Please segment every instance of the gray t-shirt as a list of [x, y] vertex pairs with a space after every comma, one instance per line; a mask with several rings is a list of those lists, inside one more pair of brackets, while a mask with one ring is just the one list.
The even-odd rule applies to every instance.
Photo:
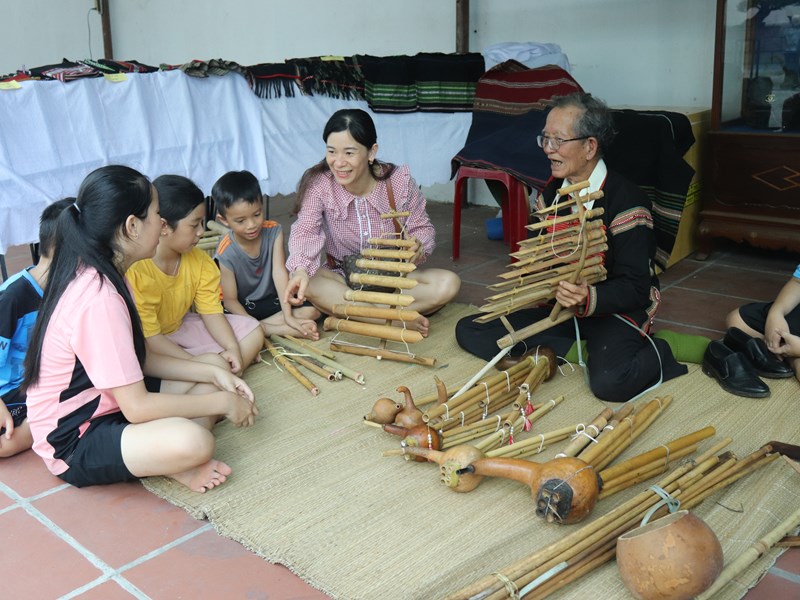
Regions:
[[281, 231], [281, 225], [274, 221], [265, 221], [262, 227], [261, 236], [261, 244], [258, 257], [253, 258], [246, 253], [236, 241], [231, 230], [224, 236], [219, 244], [214, 258], [234, 273], [236, 279], [238, 299], [240, 303], [245, 304], [247, 300], [258, 301], [276, 293], [272, 275], [272, 254], [275, 241]]

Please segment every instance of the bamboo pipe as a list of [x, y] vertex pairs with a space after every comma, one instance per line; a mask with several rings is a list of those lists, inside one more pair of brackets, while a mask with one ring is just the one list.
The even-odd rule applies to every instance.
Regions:
[[[537, 223], [527, 225], [526, 228], [531, 231], [536, 231], [564, 223], [577, 220], [578, 216], [574, 214], [563, 216]], [[601, 207], [586, 210], [585, 215], [586, 220], [594, 219], [603, 215], [605, 210]]]
[[612, 495], [630, 487], [652, 478], [665, 472], [674, 461], [692, 454], [700, 447], [696, 444], [678, 450], [662, 460], [652, 462], [624, 475], [609, 481], [604, 480], [604, 485], [601, 494], [601, 499]]
[[416, 239], [390, 238], [369, 238], [367, 242], [370, 245], [376, 245], [406, 248], [412, 247], [418, 243]]
[[[536, 236], [524, 239], [519, 242], [520, 248], [517, 252], [509, 254], [512, 256], [520, 255], [521, 256], [565, 245], [573, 245], [581, 239], [579, 233], [581, 229], [580, 224], [573, 224], [557, 230], [549, 231], [540, 231]], [[596, 219], [585, 222], [583, 230], [591, 234], [592, 239], [601, 236], [605, 236], [602, 220]]]
[[574, 430], [572, 426], [563, 428], [540, 434], [536, 434], [532, 437], [522, 440], [487, 453], [487, 457], [520, 457], [525, 455], [536, 454], [540, 452], [540, 447], [543, 451], [545, 445], [566, 439]]
[[349, 333], [407, 343], [417, 343], [423, 339], [422, 333], [418, 331], [408, 329], [357, 321], [352, 321], [340, 319], [336, 317], [328, 317], [324, 320], [323, 327], [326, 331], [332, 330]]
[[[509, 273], [515, 277], [510, 277], [505, 281], [495, 283], [488, 287], [492, 289], [502, 289], [516, 284], [516, 289], [529, 289], [535, 284], [542, 286], [556, 283], [561, 280], [573, 270], [574, 265], [574, 261], [571, 261], [554, 268], [548, 269], [522, 276], [515, 273]], [[589, 270], [588, 267], [598, 265], [602, 266], [602, 262], [603, 258], [599, 256], [593, 256], [587, 262], [582, 270]]]
[[514, 365], [505, 371], [500, 372], [478, 381], [473, 381], [471, 386], [465, 390], [463, 387], [454, 395], [449, 399], [447, 403], [437, 405], [423, 413], [423, 421], [427, 422], [448, 412], [454, 410], [458, 406], [473, 396], [484, 392], [484, 384], [491, 386], [499, 382], [508, 382], [511, 377], [525, 369], [525, 377], [529, 369], [532, 369], [534, 365], [533, 358], [529, 356], [525, 359]]
[[[587, 258], [588, 244], [584, 232], [582, 232], [583, 242], [580, 247], [580, 252], [577, 264], [574, 270], [570, 275], [567, 281], [571, 284], [576, 284], [580, 276], [582, 270]], [[576, 198], [579, 218], [583, 225], [586, 221], [588, 210], [587, 212], [579, 196]], [[561, 311], [564, 307], [561, 303], [557, 301], [550, 313], [549, 317], [551, 321], [555, 321]]]
[[360, 317], [407, 322], [413, 321], [420, 318], [421, 314], [414, 310], [409, 310], [401, 308], [385, 308], [365, 305], [343, 304], [336, 304], [331, 308], [334, 315], [346, 317]]
[[360, 273], [350, 273], [349, 278], [351, 283], [363, 285], [373, 285], [388, 288], [401, 289], [405, 290], [415, 288], [418, 284], [417, 280], [401, 277], [396, 277], [381, 275], [376, 275]]
[[[542, 260], [545, 257], [541, 254], [507, 265], [510, 271], [502, 273], [497, 276], [502, 279], [511, 279], [527, 273], [533, 273], [543, 271], [556, 265], [568, 262], [574, 262], [574, 252], [567, 255], [559, 255], [553, 256], [559, 250], [555, 249], [548, 249], [547, 255], [553, 257]], [[592, 239], [588, 240], [587, 253], [590, 255], [605, 252], [608, 248], [607, 239], [603, 236], [599, 236], [599, 239]], [[583, 239], [576, 244], [567, 247], [574, 247], [574, 251], [580, 250], [583, 245]]]
[[[655, 399], [643, 410], [641, 415], [634, 415], [630, 436], [618, 438], [606, 451], [596, 466], [597, 470], [602, 470], [633, 443], [644, 431], [648, 429], [670, 404], [672, 400], [672, 396], [666, 396], [660, 399]], [[650, 409], [646, 412], [645, 413], [645, 409]], [[657, 405], [653, 404], [658, 401]]]
[[408, 260], [414, 257], [415, 252], [410, 250], [394, 250], [378, 248], [363, 248], [361, 251], [361, 255], [366, 258], [385, 258], [397, 260]]
[[[435, 419], [429, 423], [442, 432], [479, 421], [485, 419], [490, 405], [493, 411], [498, 411], [507, 407], [516, 395], [515, 391], [504, 390], [505, 382], [489, 388], [490, 403], [487, 405], [484, 401], [485, 395], [474, 399], [469, 403], [460, 405], [449, 415], [449, 419]], [[522, 382], [522, 377], [520, 373], [510, 382], [515, 386]]]
[[407, 262], [395, 261], [383, 261], [364, 258], [356, 259], [356, 266], [360, 268], [391, 272], [409, 273], [414, 271], [417, 268], [415, 264]]
[[598, 471], [603, 481], [609, 481], [613, 479], [649, 463], [669, 456], [674, 452], [691, 445], [696, 444], [716, 434], [715, 428], [711, 426], [706, 427], [676, 439], [637, 456], [622, 462], [612, 467]]
[[517, 343], [558, 324], [565, 322], [574, 317], [575, 314], [571, 309], [560, 314], [554, 322], [547, 318], [538, 322], [500, 338], [497, 342], [498, 347], [502, 349], [512, 347]]
[[[637, 415], [630, 415], [630, 411], [636, 409], [634, 405], [628, 404], [620, 409], [611, 422], [617, 421], [613, 429], [605, 428], [598, 439], [598, 444], [590, 447], [578, 457], [599, 469], [598, 465], [601, 460], [610, 454], [619, 443], [629, 442], [633, 439], [634, 419]], [[645, 405], [639, 413], [638, 419], [645, 419], [667, 402], [658, 398], [654, 398]]]
[[556, 193], [560, 196], [566, 196], [571, 194], [575, 192], [579, 192], [584, 189], [588, 188], [590, 184], [589, 180], [585, 180], [560, 188]]
[[[543, 380], [549, 376], [552, 366], [547, 355], [543, 355], [538, 357], [533, 367], [527, 375], [521, 386], [519, 386], [518, 398], [512, 406], [516, 409], [520, 409], [527, 405], [531, 394], [536, 390]], [[561, 402], [564, 398], [563, 394], [557, 401], [556, 404]]]
[[[535, 211], [534, 215], [544, 215], [551, 212], [554, 212], [560, 209], [576, 204], [577, 201], [574, 197], [569, 199], [539, 210]], [[603, 198], [605, 193], [601, 190], [597, 190], [597, 191], [578, 196], [581, 202], [585, 203], [591, 201]]]
[[332, 360], [335, 360], [335, 355], [331, 352], [325, 350], [314, 346], [305, 341], [290, 335], [284, 336], [272, 336], [282, 340], [287, 340], [314, 354], [326, 357]]
[[336, 351], [356, 355], [373, 357], [379, 360], [383, 359], [433, 367], [436, 363], [436, 359], [392, 351], [384, 348], [369, 348], [357, 345], [341, 344], [332, 342], [329, 347]]
[[389, 219], [409, 217], [411, 213], [408, 211], [389, 211], [391, 212], [383, 213], [380, 215], [382, 219]]
[[229, 232], [229, 229], [215, 220], [211, 219], [206, 222], [206, 229], [217, 234], [221, 234], [223, 235]]
[[[600, 432], [605, 426], [613, 414], [613, 409], [606, 407], [588, 425], [584, 426], [582, 430], [577, 430], [582, 424], [577, 425], [575, 429], [575, 436], [572, 441], [562, 452], [558, 453], [555, 457], [577, 456], [580, 451], [587, 445], [597, 438]], [[583, 434], [588, 431], [590, 433]]]
[[[316, 360], [334, 369], [342, 375], [355, 381], [360, 384], [364, 384], [366, 382], [363, 374], [341, 364], [334, 360], [327, 357], [326, 355], [318, 354], [316, 356]], [[270, 336], [278, 340], [285, 339], [280, 336]], [[286, 347], [291, 347], [288, 343]]]
[[[564, 276], [568, 274], [570, 265], [558, 268], [491, 284], [487, 288], [497, 292], [487, 298], [488, 309], [492, 309], [491, 304], [496, 303], [501, 307], [507, 306], [509, 302], [519, 303], [553, 298], [555, 294], [555, 289], [560, 281], [564, 280]], [[607, 272], [600, 256], [594, 256], [589, 259], [580, 272], [582, 278], [586, 281], [598, 282], [605, 279]], [[505, 304], [497, 302], [506, 299]]]
[[285, 356], [281, 354], [278, 350], [269, 340], [265, 339], [264, 345], [276, 362], [286, 369], [286, 371], [315, 396], [319, 395], [319, 389], [293, 365], [289, 362]]
[[332, 372], [325, 369], [321, 366], [301, 356], [295, 356], [291, 356], [291, 360], [295, 361], [295, 362], [319, 376], [329, 381], [335, 381], [335, 373]]
[[728, 565], [724, 567], [722, 572], [711, 587], [697, 596], [694, 600], [706, 600], [711, 598], [732, 580], [771, 548], [784, 536], [795, 530], [800, 524], [800, 507], [778, 525], [753, 544]]
[[375, 304], [385, 304], [393, 306], [408, 306], [414, 302], [414, 298], [407, 294], [365, 291], [349, 289], [345, 291], [345, 300], [350, 301], [363, 302]]
[[334, 354], [330, 352], [320, 350], [302, 342], [291, 336], [270, 335], [270, 339], [275, 343], [290, 349], [295, 352], [302, 353], [306, 351], [313, 356], [313, 360], [320, 363], [325, 367], [332, 369], [336, 379], [341, 379], [343, 375], [349, 377], [349, 375], [345, 375], [345, 371], [350, 372], [354, 377], [360, 374], [340, 364], [333, 359]]

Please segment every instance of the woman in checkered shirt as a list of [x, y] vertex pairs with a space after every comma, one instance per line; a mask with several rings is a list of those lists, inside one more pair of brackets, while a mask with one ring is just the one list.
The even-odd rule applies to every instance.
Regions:
[[[344, 296], [348, 288], [341, 266], [345, 255], [359, 254], [369, 238], [391, 238], [397, 235], [395, 221], [379, 216], [393, 210], [411, 212], [410, 217], [399, 219], [405, 238], [417, 240], [415, 264], [422, 264], [435, 248], [435, 231], [426, 212], [426, 201], [410, 174], [407, 166], [398, 166], [377, 160], [377, 136], [374, 123], [368, 113], [359, 109], [345, 109], [335, 112], [324, 128], [323, 139], [326, 144], [326, 157], [305, 172], [299, 184], [297, 193], [298, 213], [296, 222], [292, 225], [288, 244], [289, 258], [286, 265], [291, 277], [284, 296], [287, 302], [298, 306], [307, 299], [323, 313], [331, 314], [333, 305], [346, 303]], [[424, 315], [432, 314], [454, 298], [460, 287], [460, 278], [453, 272], [439, 268], [418, 269], [407, 276], [419, 282], [411, 293], [415, 300], [408, 308]], [[428, 319], [424, 316], [406, 325], [427, 336], [429, 327]]]

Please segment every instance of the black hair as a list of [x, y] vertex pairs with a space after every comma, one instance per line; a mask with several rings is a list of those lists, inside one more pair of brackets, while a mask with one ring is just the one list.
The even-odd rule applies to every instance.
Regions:
[[59, 216], [64, 209], [72, 205], [77, 199], [73, 197], [69, 197], [56, 201], [46, 207], [40, 216], [39, 229], [39, 246], [38, 251], [40, 255], [51, 257], [53, 252], [56, 227]]
[[[330, 117], [323, 130], [322, 140], [326, 142], [331, 134], [345, 131], [349, 132], [355, 141], [369, 150], [377, 143], [377, 132], [371, 116], [365, 111], [361, 109], [341, 109]], [[298, 185], [294, 213], [298, 213], [302, 204], [304, 197], [313, 178], [319, 174], [328, 172], [329, 168], [325, 158], [305, 171]], [[380, 161], [376, 159], [370, 166], [369, 172], [374, 179], [381, 181], [388, 179], [396, 168], [394, 164]]]
[[576, 107], [583, 112], [574, 125], [574, 137], [595, 137], [598, 142], [598, 156], [602, 157], [610, 146], [616, 134], [613, 119], [611, 112], [605, 102], [594, 97], [590, 93], [575, 92], [569, 95], [554, 97], [552, 104], [552, 108]]
[[205, 198], [202, 192], [194, 182], [187, 178], [179, 175], [161, 175], [152, 182], [158, 193], [160, 214], [168, 226], [175, 230], [179, 221], [185, 217], [199, 205], [205, 203]]
[[212, 189], [212, 198], [216, 209], [224, 218], [228, 208], [238, 202], [244, 202], [248, 204], [262, 204], [262, 193], [257, 179], [251, 172], [245, 170], [241, 171], [232, 171], [225, 174], [216, 181]]
[[106, 277], [124, 300], [131, 319], [134, 347], [140, 366], [145, 362], [145, 340], [140, 320], [131, 293], [116, 263], [122, 251], [119, 245], [119, 236], [125, 235], [125, 222], [131, 215], [146, 220], [152, 199], [151, 184], [147, 178], [130, 167], [113, 165], [99, 168], [89, 174], [82, 182], [75, 202], [59, 214], [52, 242], [57, 250], [53, 254], [42, 304], [36, 322], [25, 359], [25, 378], [23, 384], [24, 389], [38, 381], [39, 377], [44, 336], [55, 308], [68, 286], [84, 266], [96, 269], [100, 275], [98, 285], [102, 286]]

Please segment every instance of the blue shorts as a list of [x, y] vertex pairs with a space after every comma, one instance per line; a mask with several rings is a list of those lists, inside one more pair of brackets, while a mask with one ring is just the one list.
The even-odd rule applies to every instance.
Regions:
[[[26, 396], [18, 387], [6, 393], [2, 399], [11, 415], [13, 422], [15, 428], [21, 425], [23, 421], [27, 418], [27, 413]], [[0, 435], [5, 434], [5, 427], [0, 426]]]

